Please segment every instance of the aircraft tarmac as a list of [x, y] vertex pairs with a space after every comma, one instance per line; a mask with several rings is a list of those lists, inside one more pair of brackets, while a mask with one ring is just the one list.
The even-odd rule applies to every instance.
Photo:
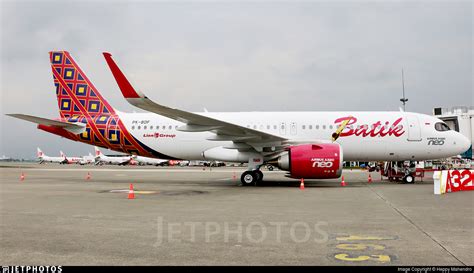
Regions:
[[[280, 171], [264, 171], [264, 181], [260, 186], [240, 187], [240, 173], [245, 169], [234, 167], [207, 168], [199, 167], [107, 166], [90, 166], [43, 164], [24, 164], [15, 162], [0, 164], [0, 231], [0, 260], [5, 264], [112, 265], [427, 265], [473, 265], [474, 235], [473, 192], [458, 192], [437, 196], [433, 194], [433, 181], [428, 176], [412, 185], [399, 182], [380, 181], [380, 175], [371, 172], [373, 183], [367, 183], [368, 172], [356, 170], [344, 170], [345, 187], [340, 186], [340, 180], [306, 180], [302, 191], [299, 180], [285, 178]], [[135, 199], [128, 199], [130, 183], [133, 183]], [[24, 180], [19, 179], [23, 172]]]

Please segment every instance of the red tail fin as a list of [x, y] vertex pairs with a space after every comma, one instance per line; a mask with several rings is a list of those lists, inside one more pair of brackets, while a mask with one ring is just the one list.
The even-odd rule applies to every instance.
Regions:
[[114, 114], [114, 110], [106, 100], [101, 95], [70, 55], [67, 51], [52, 51], [50, 54], [50, 59], [56, 92], [61, 117], [66, 118], [74, 116], [89, 116]]

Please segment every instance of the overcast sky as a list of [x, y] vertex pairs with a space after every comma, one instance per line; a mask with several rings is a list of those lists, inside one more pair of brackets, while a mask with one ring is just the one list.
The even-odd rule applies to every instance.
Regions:
[[135, 86], [160, 103], [193, 111], [239, 111], [398, 110], [401, 96], [401, 69], [404, 68], [409, 111], [431, 114], [434, 107], [473, 106], [473, 1], [419, 2], [307, 2], [301, 3], [249, 2], [217, 3], [111, 2], [17, 2], [1, 2], [1, 81], [0, 155], [33, 158], [39, 145], [47, 154], [58, 155], [60, 149], [71, 155], [82, 155], [93, 151], [92, 146], [74, 142], [38, 130], [34, 124], [4, 116], [5, 113], [24, 113], [53, 118], [59, 116], [48, 56], [50, 50], [68, 50], [91, 80], [113, 107], [123, 111], [139, 111], [124, 100], [102, 56], [103, 51], [110, 52]]

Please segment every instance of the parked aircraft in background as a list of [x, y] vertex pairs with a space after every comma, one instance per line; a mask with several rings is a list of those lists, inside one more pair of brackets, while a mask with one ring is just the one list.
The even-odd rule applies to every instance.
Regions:
[[[248, 168], [241, 176], [242, 185], [249, 185], [263, 180], [262, 165], [271, 164], [288, 171], [287, 176], [294, 178], [306, 178], [323, 179], [341, 177], [343, 161], [412, 161], [445, 158], [465, 152], [472, 145], [467, 138], [450, 128], [440, 119], [428, 115], [406, 112], [278, 112], [194, 113], [166, 106], [153, 102], [141, 92], [135, 90], [118, 67], [108, 52], [103, 54], [125, 99], [133, 105], [147, 111], [147, 113], [125, 113], [117, 111], [106, 101], [66, 50], [50, 52], [50, 58], [61, 118], [55, 120], [20, 114], [9, 114], [14, 117], [37, 123], [39, 129], [70, 139], [130, 154], [174, 160], [200, 160], [248, 163]], [[414, 181], [412, 173], [407, 173], [403, 180], [410, 183]]]
[[128, 165], [130, 164], [132, 160], [132, 156], [107, 156], [102, 153], [97, 147], [93, 147], [95, 148], [95, 158], [96, 164], [102, 164], [121, 165]]
[[48, 156], [43, 153], [39, 147], [37, 149], [37, 156], [40, 162], [39, 163], [41, 164], [47, 162], [51, 163], [55, 163], [66, 164], [67, 162], [67, 161], [64, 156], [58, 157], [54, 157]]
[[1, 157], [0, 156], [0, 161], [10, 161], [13, 159], [10, 157], [8, 157], [4, 155]]
[[65, 155], [61, 150], [60, 152], [60, 156], [65, 159], [65, 164], [75, 164], [79, 163], [82, 159], [82, 157], [72, 157], [74, 156], [69, 157]]
[[86, 156], [82, 156], [79, 162], [78, 162], [80, 165], [93, 164], [95, 163], [95, 157], [90, 153]]
[[167, 165], [167, 164], [169, 160], [164, 160], [155, 158], [151, 158], [147, 157], [133, 155], [132, 157], [138, 164], [139, 165], [151, 165], [160, 166]]

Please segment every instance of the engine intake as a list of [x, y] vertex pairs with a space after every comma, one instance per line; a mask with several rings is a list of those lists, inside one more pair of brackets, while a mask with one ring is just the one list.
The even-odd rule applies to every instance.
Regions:
[[336, 143], [327, 143], [323, 144], [308, 144], [293, 146], [290, 147], [287, 152], [278, 158], [277, 162], [278, 168], [289, 171], [292, 178], [309, 178], [322, 179], [337, 178], [341, 176], [342, 172], [343, 158], [343, 154], [341, 146]]

